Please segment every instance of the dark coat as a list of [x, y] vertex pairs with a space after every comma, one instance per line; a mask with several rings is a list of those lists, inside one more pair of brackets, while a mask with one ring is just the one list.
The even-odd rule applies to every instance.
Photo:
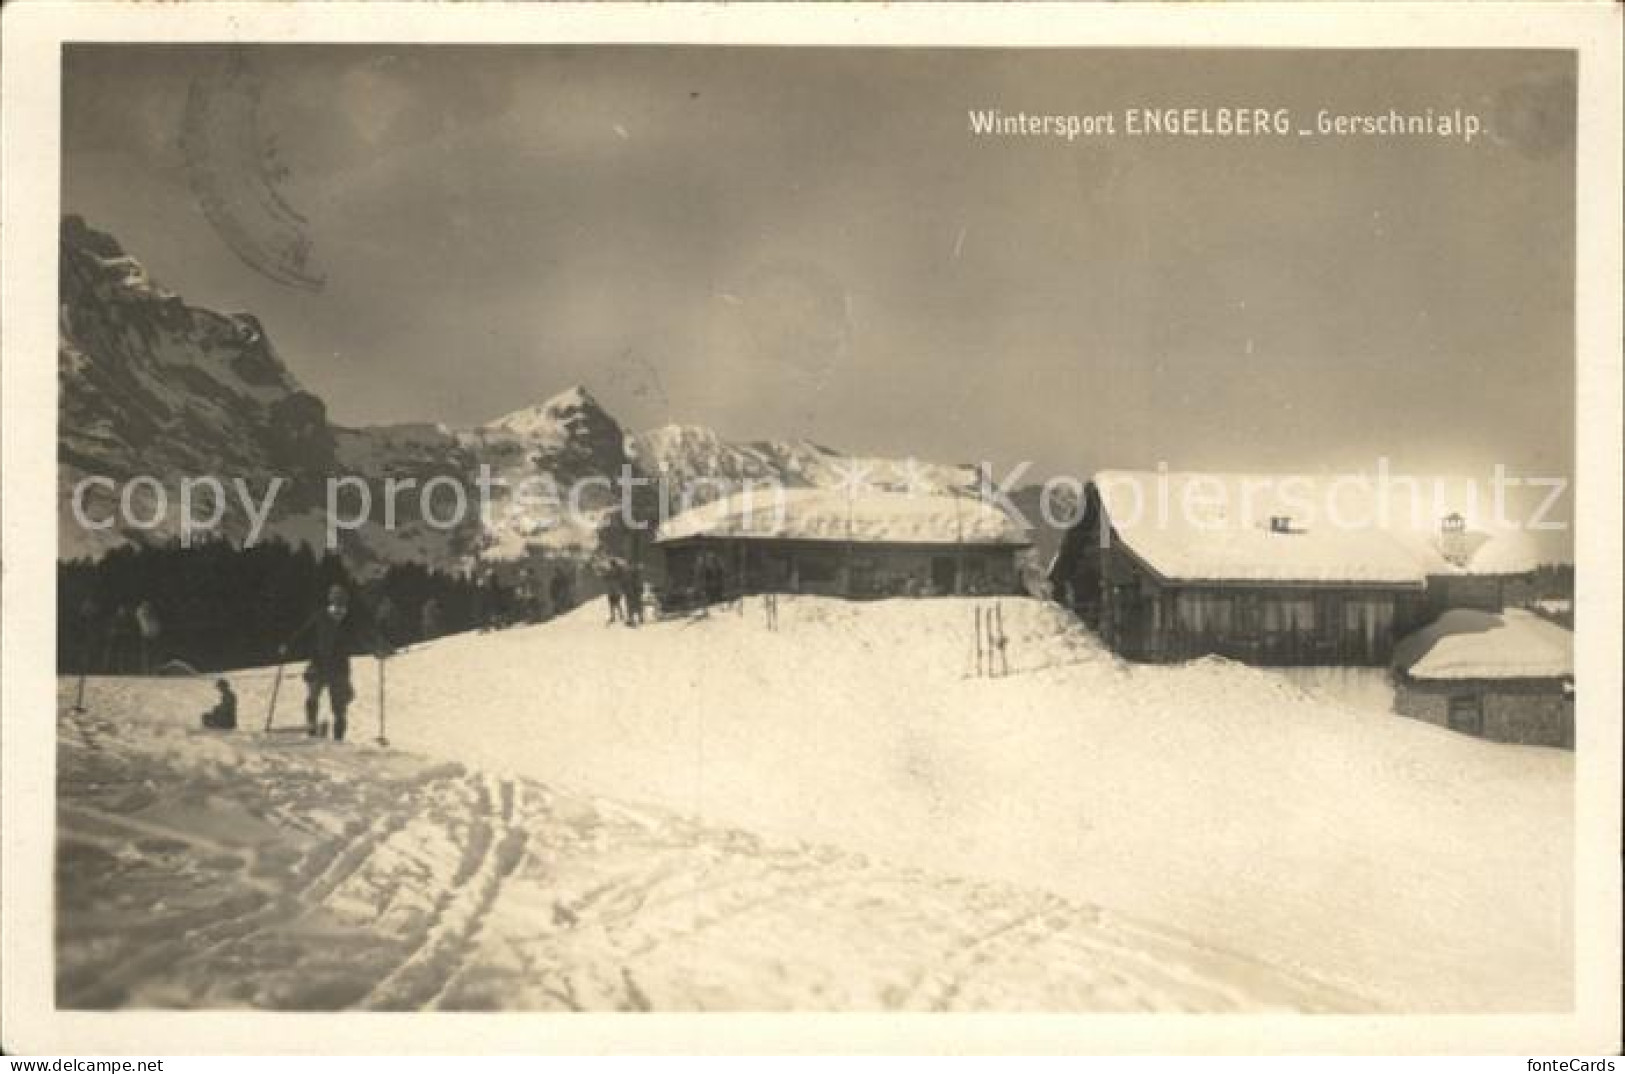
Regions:
[[326, 679], [347, 679], [349, 675], [349, 659], [352, 654], [370, 651], [381, 656], [389, 650], [388, 644], [371, 618], [352, 605], [342, 619], [335, 620], [324, 607], [310, 617], [294, 636], [292, 644], [297, 645], [307, 637], [311, 638], [309, 675]]
[[227, 692], [223, 694], [220, 701], [214, 708], [204, 715], [202, 720], [203, 726], [212, 729], [231, 730], [237, 727], [237, 704], [235, 694]]

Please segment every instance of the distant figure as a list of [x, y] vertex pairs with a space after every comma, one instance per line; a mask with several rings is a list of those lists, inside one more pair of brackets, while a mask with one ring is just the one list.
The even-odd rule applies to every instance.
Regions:
[[644, 594], [641, 573], [635, 565], [623, 574], [624, 584], [625, 617], [627, 625], [633, 627], [642, 624], [644, 616]]
[[528, 565], [520, 568], [515, 595], [515, 620], [522, 622], [532, 623], [540, 620], [539, 596], [532, 571]]
[[440, 636], [442, 628], [442, 613], [440, 604], [437, 598], [431, 597], [423, 604], [420, 614], [420, 632], [422, 640], [429, 640]]
[[573, 603], [570, 582], [564, 570], [560, 569], [553, 574], [550, 583], [550, 597], [555, 615], [561, 615], [571, 609]]
[[140, 670], [143, 675], [148, 674], [162, 631], [161, 623], [155, 609], [150, 601], [144, 601], [136, 608], [135, 619], [139, 629], [140, 641]]
[[486, 616], [482, 628], [486, 630], [496, 630], [506, 626], [506, 595], [495, 570], [487, 570], [483, 584]]
[[487, 595], [485, 581], [486, 576], [482, 574], [475, 576], [471, 574], [471, 606], [473, 625], [481, 632], [486, 632], [489, 612], [487, 606]]
[[606, 582], [607, 590], [606, 595], [609, 613], [606, 625], [623, 620], [624, 571], [618, 562], [612, 564], [607, 573]]
[[312, 615], [280, 651], [285, 657], [292, 646], [308, 635], [312, 638], [312, 657], [304, 676], [308, 686], [306, 709], [308, 734], [314, 738], [323, 732], [317, 720], [322, 689], [326, 688], [334, 718], [332, 728], [334, 741], [344, 741], [347, 709], [355, 694], [350, 675], [350, 656], [368, 642], [378, 659], [386, 658], [390, 651], [371, 618], [351, 608], [347, 590], [337, 583], [329, 589], [325, 606]]
[[106, 664], [109, 671], [114, 674], [122, 674], [132, 670], [137, 665], [139, 644], [139, 629], [135, 618], [129, 607], [121, 604], [115, 610], [109, 629]]
[[224, 730], [235, 730], [237, 725], [237, 699], [228, 681], [221, 677], [215, 684], [221, 698], [214, 708], [204, 713], [201, 719], [202, 726], [207, 729]]

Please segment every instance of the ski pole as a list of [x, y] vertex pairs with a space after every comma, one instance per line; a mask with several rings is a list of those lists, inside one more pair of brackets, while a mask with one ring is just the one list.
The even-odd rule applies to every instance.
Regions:
[[1002, 612], [1002, 603], [996, 603], [994, 609], [997, 623], [998, 637], [997, 645], [1000, 664], [1000, 675], [1006, 677], [1009, 673], [1009, 667], [1007, 650], [1008, 640], [1004, 626]]
[[86, 711], [84, 703], [86, 680], [90, 658], [87, 654], [83, 659], [77, 681], [75, 700], [71, 711], [76, 714], [82, 714]]
[[273, 684], [273, 689], [270, 699], [264, 733], [269, 733], [272, 727], [278, 694], [283, 671], [283, 663], [277, 663]]
[[975, 627], [975, 660], [976, 676], [981, 678], [983, 661], [982, 624], [982, 609], [977, 605], [974, 609]]
[[377, 659], [378, 673], [378, 690], [379, 730], [377, 744], [382, 747], [387, 747], [389, 743], [385, 733], [386, 729], [385, 688], [385, 668], [386, 660], [381, 657]]

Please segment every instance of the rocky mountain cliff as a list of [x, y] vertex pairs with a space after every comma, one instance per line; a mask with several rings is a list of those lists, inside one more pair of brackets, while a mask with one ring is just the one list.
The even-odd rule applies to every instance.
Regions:
[[[191, 306], [159, 285], [113, 238], [71, 215], [62, 222], [59, 345], [60, 556], [94, 556], [126, 542], [170, 539], [180, 532], [175, 507], [183, 479], [212, 475], [227, 483], [240, 477], [259, 497], [274, 478], [283, 480], [264, 532], [320, 547], [326, 539], [328, 481], [340, 478], [339, 518], [359, 517], [363, 494], [372, 500], [366, 524], [340, 533], [340, 551], [359, 570], [408, 559], [448, 569], [537, 557], [586, 563], [604, 554], [626, 555], [639, 540], [620, 521], [620, 478], [627, 473], [664, 482], [638, 485], [631, 494], [635, 518], [659, 518], [662, 486], [667, 512], [713, 499], [746, 481], [776, 481], [788, 487], [836, 487], [860, 475], [871, 487], [938, 493], [965, 490], [974, 478], [962, 468], [913, 460], [854, 457], [806, 440], [733, 442], [705, 427], [675, 424], [632, 436], [583, 386], [473, 428], [458, 429], [428, 422], [354, 428], [333, 424], [321, 399], [303, 388], [282, 360], [264, 326], [247, 313], [224, 314]], [[169, 499], [170, 513], [154, 528], [84, 529], [70, 511], [73, 490], [82, 477], [105, 476], [120, 484], [93, 488], [85, 499], [88, 517], [110, 518], [124, 483], [143, 474], [155, 479]], [[488, 467], [494, 492], [487, 520], [470, 510], [460, 524], [444, 527], [456, 503], [447, 481], [425, 505], [421, 490], [437, 478], [450, 478], [472, 495], [483, 466]], [[249, 532], [249, 514], [234, 491], [218, 531], [236, 541]], [[158, 493], [148, 481], [131, 498], [137, 519], [155, 516]], [[405, 490], [395, 497], [394, 525], [386, 525], [386, 483], [392, 478]]]
[[[356, 476], [373, 489], [386, 477], [464, 475], [474, 462], [451, 433], [431, 426], [355, 430], [332, 425], [322, 399], [302, 387], [281, 358], [264, 326], [249, 313], [225, 314], [189, 305], [162, 286], [111, 236], [70, 215], [61, 224], [59, 282], [59, 556], [94, 556], [125, 543], [173, 538], [181, 532], [180, 494], [183, 479], [218, 478], [227, 492], [218, 532], [238, 541], [251, 529], [237, 480], [257, 503], [280, 480], [266, 532], [320, 544], [323, 539], [328, 477]], [[468, 553], [479, 533], [468, 525], [438, 533], [423, 525], [414, 502], [403, 496], [401, 524], [391, 533], [374, 524], [344, 538], [343, 553], [360, 564], [413, 556], [442, 565]], [[86, 485], [83, 514], [106, 529], [81, 526], [72, 511], [74, 489], [86, 477], [106, 477], [117, 484]], [[192, 512], [201, 522], [213, 514], [212, 491], [197, 489]], [[119, 496], [128, 489], [128, 508], [119, 511]]]

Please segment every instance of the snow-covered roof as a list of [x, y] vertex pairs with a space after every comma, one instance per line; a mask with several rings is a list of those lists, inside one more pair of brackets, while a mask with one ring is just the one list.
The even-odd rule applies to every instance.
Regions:
[[[1539, 548], [1527, 532], [1463, 530], [1457, 538], [1456, 556], [1448, 555], [1430, 495], [1413, 504], [1408, 486], [1397, 482], [1385, 492], [1379, 483], [1354, 476], [1320, 477], [1306, 475], [1125, 471], [1098, 472], [1093, 481], [1120, 541], [1163, 578], [1177, 581], [1323, 583], [1419, 586], [1431, 575], [1514, 574], [1532, 570], [1540, 563]], [[1437, 479], [1448, 494], [1462, 479]], [[1277, 517], [1288, 521], [1284, 532], [1271, 526]]]
[[1402, 640], [1395, 649], [1395, 664], [1415, 679], [1448, 680], [1527, 678], [1564, 678], [1573, 676], [1573, 632], [1527, 611], [1512, 609], [1499, 613], [1460, 609], [1446, 612], [1439, 619]]
[[905, 544], [1028, 545], [1031, 539], [1017, 522], [994, 505], [966, 497], [872, 493], [850, 496], [838, 490], [814, 489], [754, 488], [676, 515], [659, 528], [655, 540], [665, 542], [694, 537], [846, 541]]
[[1542, 562], [1541, 552], [1534, 538], [1527, 532], [1514, 530], [1485, 536], [1484, 540], [1470, 556], [1464, 569], [1466, 573], [1478, 575], [1497, 575], [1522, 574], [1535, 570]]
[[[1304, 505], [1337, 502], [1339, 519], [1355, 518], [1354, 505], [1343, 508], [1344, 495], [1331, 502], [1317, 494], [1317, 479], [1303, 476], [1103, 471], [1093, 481], [1118, 540], [1162, 578], [1180, 581], [1358, 584], [1422, 587], [1429, 572], [1413, 551], [1380, 527], [1340, 525], [1316, 516]], [[1274, 530], [1272, 518], [1288, 519], [1287, 532]]]

